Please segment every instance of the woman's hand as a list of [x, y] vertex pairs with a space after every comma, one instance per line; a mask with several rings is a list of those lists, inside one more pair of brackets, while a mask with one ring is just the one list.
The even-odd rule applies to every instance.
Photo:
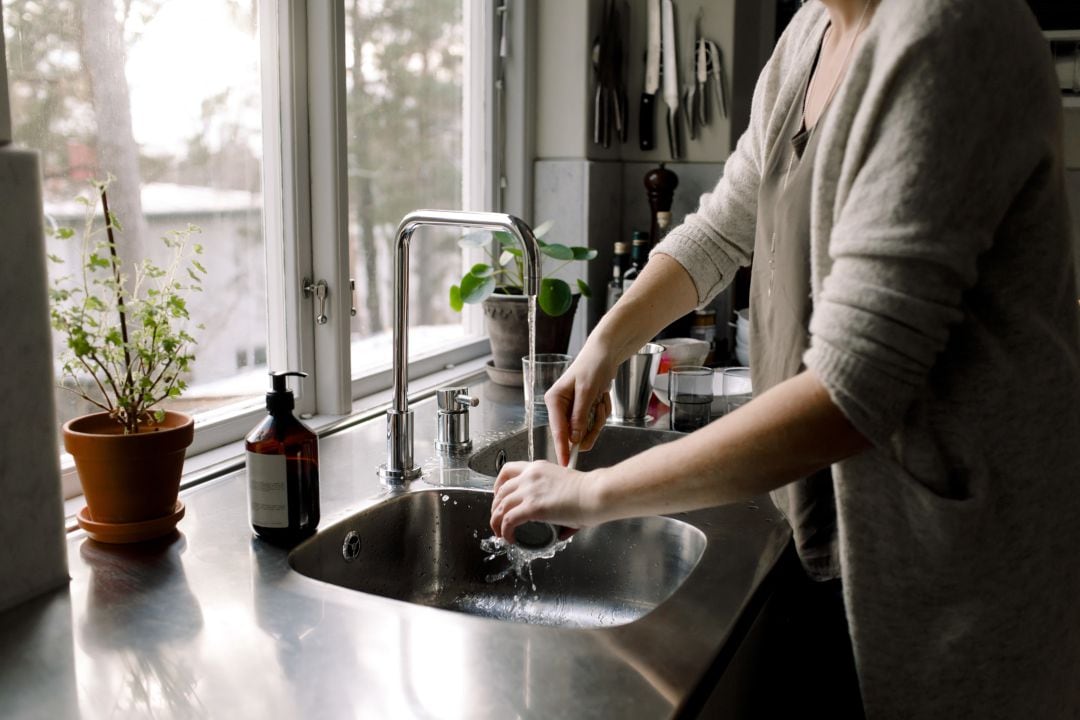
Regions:
[[511, 542], [515, 528], [528, 521], [544, 521], [574, 529], [599, 523], [599, 504], [595, 485], [591, 474], [568, 469], [546, 461], [506, 463], [496, 481], [490, 524], [494, 534]]
[[610, 355], [601, 349], [591, 347], [588, 342], [585, 347], [567, 370], [545, 395], [551, 431], [559, 463], [564, 466], [568, 463], [571, 444], [580, 443], [580, 450], [590, 450], [611, 412], [610, 385], [617, 369], [608, 359]]

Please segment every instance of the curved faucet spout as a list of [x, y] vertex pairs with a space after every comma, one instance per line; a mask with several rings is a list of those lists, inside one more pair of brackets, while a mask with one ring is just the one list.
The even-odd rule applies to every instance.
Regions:
[[413, 234], [419, 227], [432, 226], [502, 230], [514, 237], [522, 247], [525, 273], [525, 293], [532, 298], [538, 295], [540, 286], [540, 256], [538, 243], [530, 227], [522, 220], [512, 215], [502, 213], [438, 210], [417, 210], [406, 215], [399, 225], [395, 242], [395, 264], [393, 343], [393, 405], [387, 414], [387, 463], [379, 468], [379, 475], [390, 485], [402, 484], [420, 475], [420, 468], [414, 464], [413, 449], [412, 415], [408, 408], [407, 391], [409, 268], [409, 246]]

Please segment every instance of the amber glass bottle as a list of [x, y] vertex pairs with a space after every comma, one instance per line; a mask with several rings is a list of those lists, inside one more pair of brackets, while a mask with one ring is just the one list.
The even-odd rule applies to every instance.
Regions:
[[272, 391], [266, 394], [268, 417], [246, 436], [250, 523], [254, 531], [262, 538], [275, 544], [291, 546], [315, 532], [320, 519], [318, 464], [318, 437], [293, 415], [294, 397], [286, 385], [286, 376], [306, 377], [306, 373], [294, 372], [272, 373]]

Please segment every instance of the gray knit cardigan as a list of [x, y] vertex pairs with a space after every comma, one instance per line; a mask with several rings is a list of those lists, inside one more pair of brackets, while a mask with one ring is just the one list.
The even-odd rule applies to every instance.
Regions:
[[[804, 362], [822, 380], [833, 400], [874, 447], [834, 466], [845, 598], [865, 707], [869, 718], [1080, 718], [1080, 333], [1062, 160], [1061, 107], [1045, 44], [1023, 0], [882, 0], [823, 121], [813, 177], [811, 223], [812, 340]], [[759, 175], [828, 21], [826, 9], [814, 0], [801, 9], [779, 43], [756, 88], [749, 128], [731, 156], [717, 186], [655, 250], [675, 258], [692, 276], [702, 303], [714, 296], [752, 256]]]

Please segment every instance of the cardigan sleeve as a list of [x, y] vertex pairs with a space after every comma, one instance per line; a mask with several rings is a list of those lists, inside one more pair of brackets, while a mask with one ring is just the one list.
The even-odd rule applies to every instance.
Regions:
[[756, 223], [758, 186], [760, 181], [761, 163], [757, 122], [752, 121], [749, 129], [740, 137], [735, 150], [725, 164], [723, 174], [714, 190], [701, 196], [698, 210], [687, 216], [682, 224], [672, 230], [650, 253], [670, 255], [688, 272], [696, 288], [699, 304], [705, 304], [731, 282], [738, 267], [748, 265], [752, 256]]
[[979, 257], [993, 246], [997, 229], [1016, 198], [1053, 175], [1060, 156], [1060, 108], [1043, 61], [1045, 52], [1028, 34], [1006, 27], [1007, 18], [940, 18], [927, 35], [908, 44], [889, 60], [879, 48], [847, 141], [835, 221], [827, 246], [832, 268], [823, 280], [810, 324], [811, 344], [803, 362], [818, 375], [833, 399], [859, 431], [878, 445], [888, 442], [949, 341], [952, 329], [965, 317], [965, 295], [979, 280]]

